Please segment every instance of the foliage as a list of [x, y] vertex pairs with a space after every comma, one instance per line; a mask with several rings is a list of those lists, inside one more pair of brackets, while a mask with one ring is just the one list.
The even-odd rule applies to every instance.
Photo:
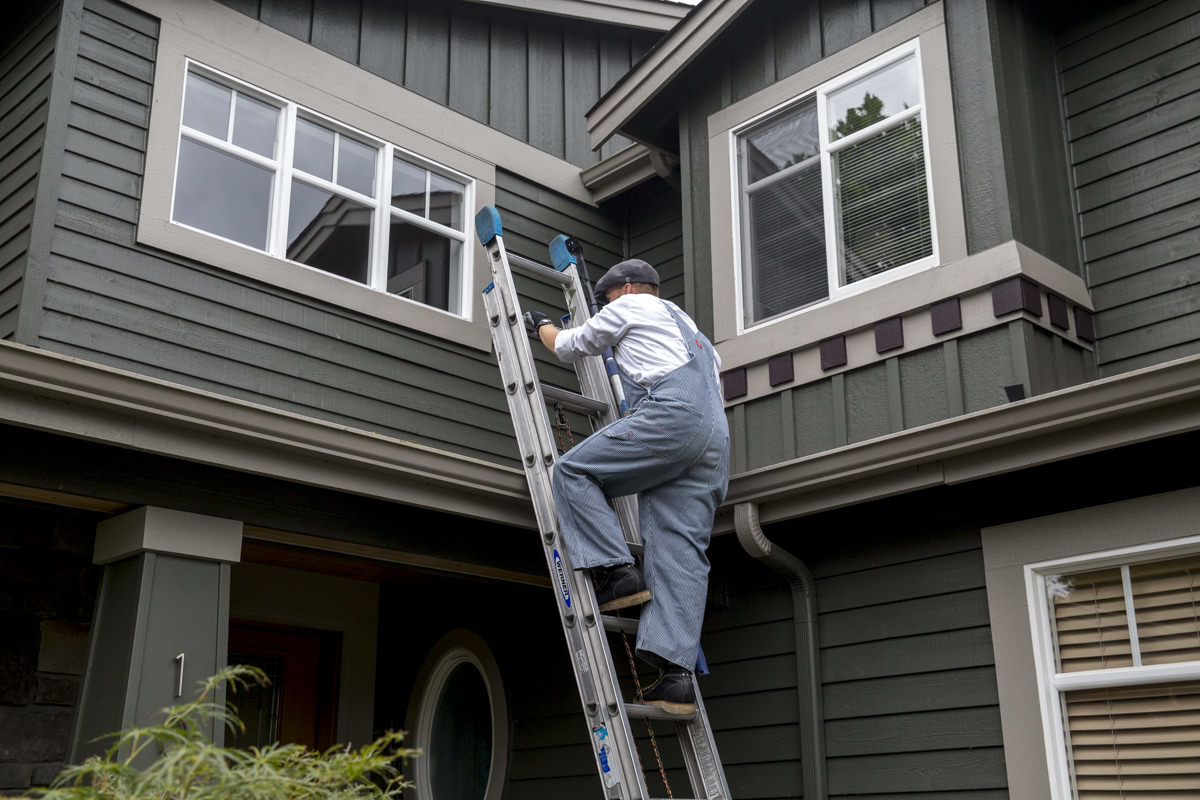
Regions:
[[273, 800], [347, 800], [400, 798], [407, 784], [394, 763], [400, 758], [417, 755], [417, 751], [401, 747], [403, 732], [390, 732], [358, 750], [338, 745], [322, 753], [294, 744], [242, 749], [214, 746], [208, 732], [215, 723], [243, 730], [233, 706], [215, 702], [219, 689], [226, 686], [232, 693], [253, 683], [266, 684], [266, 676], [257, 668], [232, 665], [205, 681], [196, 700], [166, 709], [162, 724], [130, 728], [114, 736], [115, 741], [105, 754], [65, 768], [48, 789], [36, 790], [39, 800]]

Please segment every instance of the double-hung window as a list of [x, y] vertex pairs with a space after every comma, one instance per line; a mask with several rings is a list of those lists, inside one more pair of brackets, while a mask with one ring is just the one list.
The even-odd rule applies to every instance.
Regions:
[[467, 308], [465, 207], [472, 202], [472, 179], [297, 105], [193, 63], [187, 68], [171, 216], [175, 222], [346, 280], [459, 315]]
[[746, 328], [817, 303], [841, 297], [936, 263], [937, 255], [919, 43], [915, 40], [884, 54], [735, 130], [741, 246], [742, 328]]
[[1200, 797], [1200, 545], [1193, 541], [1185, 547], [1116, 553], [1111, 555], [1032, 565], [1026, 570], [1032, 626], [1035, 636], [1053, 794], [1056, 799]]

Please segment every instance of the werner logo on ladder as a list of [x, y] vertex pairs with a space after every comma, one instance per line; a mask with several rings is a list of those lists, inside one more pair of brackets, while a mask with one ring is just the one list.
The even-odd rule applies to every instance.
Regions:
[[[658, 275], [649, 264], [635, 260], [623, 262], [590, 287], [579, 243], [560, 236], [550, 244], [554, 270], [505, 252], [500, 214], [487, 206], [476, 217], [477, 232], [489, 258], [493, 279], [483, 298], [550, 572], [558, 588], [558, 606], [606, 798], [650, 798], [629, 718], [673, 721], [695, 798], [725, 800], [729, 792], [694, 676], [709, 566], [705, 555], [715, 510], [727, 485], [728, 435], [719, 389], [719, 366], [714, 348], [680, 308], [658, 297]], [[637, 656], [661, 671], [660, 680], [643, 690], [637, 682], [638, 702], [623, 702], [605, 631], [637, 634]], [[510, 267], [555, 282], [564, 289], [569, 321], [562, 331], [543, 312], [520, 312]], [[559, 457], [554, 450], [546, 402], [589, 416], [598, 431]], [[581, 389], [578, 395], [540, 383], [527, 334], [532, 333], [561, 360], [574, 362]], [[641, 605], [641, 620], [607, 616], [602, 612]], [[644, 574], [635, 567], [632, 553], [641, 551]], [[610, 304], [598, 311], [597, 294]]]

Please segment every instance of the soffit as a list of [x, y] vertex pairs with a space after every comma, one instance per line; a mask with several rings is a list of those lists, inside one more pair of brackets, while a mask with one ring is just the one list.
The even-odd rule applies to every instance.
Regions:
[[473, 2], [547, 14], [662, 32], [668, 31], [692, 9], [690, 5], [662, 0], [468, 0]]

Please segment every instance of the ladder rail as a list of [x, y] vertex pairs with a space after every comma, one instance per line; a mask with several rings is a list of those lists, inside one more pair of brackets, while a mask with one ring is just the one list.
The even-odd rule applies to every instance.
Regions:
[[[599, 358], [585, 358], [575, 364], [581, 390], [579, 394], [540, 383], [512, 277], [511, 267], [561, 286], [567, 308], [566, 327], [582, 326], [591, 316], [586, 287], [573, 260], [554, 269], [505, 251], [498, 212], [486, 206], [476, 218], [477, 231], [487, 253], [493, 278], [483, 297], [498, 362], [547, 564], [554, 585], [559, 614], [605, 797], [611, 800], [649, 800], [649, 793], [630, 721], [632, 717], [673, 721], [691, 786], [698, 800], [729, 800], [730, 794], [698, 687], [695, 714], [680, 718], [655, 707], [624, 703], [608, 640], [608, 631], [635, 632], [636, 621], [600, 615], [589, 576], [575, 572], [562, 538], [552, 491], [552, 470], [557, 457], [547, 413], [547, 401], [585, 414], [595, 423], [605, 424], [619, 418], [619, 386], [614, 390], [611, 376]], [[613, 498], [613, 506], [632, 550], [641, 549], [636, 496]]]

